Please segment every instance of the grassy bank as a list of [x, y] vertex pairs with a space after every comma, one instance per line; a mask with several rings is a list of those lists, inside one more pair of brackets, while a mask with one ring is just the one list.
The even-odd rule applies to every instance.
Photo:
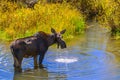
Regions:
[[66, 3], [60, 4], [43, 4], [39, 3], [34, 6], [34, 9], [27, 8], [21, 7], [19, 7], [16, 3], [8, 2], [3, 1], [2, 3], [1, 1], [0, 14], [1, 18], [0, 19], [0, 39], [7, 40], [12, 40], [18, 38], [24, 37], [27, 36], [32, 35], [38, 31], [44, 31], [48, 33], [50, 33], [50, 28], [52, 27], [59, 31], [63, 29], [67, 29], [67, 31], [65, 35], [63, 35], [67, 38], [73, 37], [74, 35], [78, 35], [84, 32], [84, 23], [85, 25], [84, 19], [81, 13], [78, 12], [76, 8], [70, 7], [72, 6]]

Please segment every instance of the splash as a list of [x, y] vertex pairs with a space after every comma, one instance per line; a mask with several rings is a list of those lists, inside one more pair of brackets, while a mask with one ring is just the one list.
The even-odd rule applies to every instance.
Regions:
[[78, 59], [76, 58], [59, 58], [55, 59], [56, 62], [67, 63], [72, 63], [78, 61]]

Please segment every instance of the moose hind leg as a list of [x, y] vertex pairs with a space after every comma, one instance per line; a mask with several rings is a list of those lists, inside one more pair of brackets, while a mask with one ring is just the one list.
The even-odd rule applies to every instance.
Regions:
[[22, 72], [21, 63], [22, 63], [22, 59], [21, 59], [17, 62], [19, 62], [19, 65], [16, 66], [15, 64], [14, 67], [15, 65], [14, 69], [15, 67], [15, 72]]
[[17, 67], [19, 67], [19, 63], [17, 59], [17, 58], [14, 57], [14, 65], [15, 69]]
[[[22, 70], [21, 66], [23, 58], [23, 56], [21, 55], [17, 55], [15, 59], [14, 57], [14, 64], [15, 72], [21, 72]], [[16, 63], [17, 63], [17, 64], [16, 65]]]

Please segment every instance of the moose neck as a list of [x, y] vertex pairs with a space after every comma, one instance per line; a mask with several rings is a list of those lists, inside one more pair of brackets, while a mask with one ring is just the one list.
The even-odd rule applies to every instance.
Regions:
[[47, 40], [48, 44], [48, 46], [50, 46], [54, 44], [55, 42], [56, 44], [55, 36], [54, 38], [52, 34], [50, 35], [49, 35]]

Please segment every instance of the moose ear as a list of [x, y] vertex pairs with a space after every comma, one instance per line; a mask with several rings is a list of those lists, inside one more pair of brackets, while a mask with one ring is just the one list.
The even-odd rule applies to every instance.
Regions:
[[55, 29], [51, 28], [51, 32], [54, 33], [56, 33]]
[[62, 34], [64, 34], [66, 31], [66, 29], [65, 29], [60, 32]]

